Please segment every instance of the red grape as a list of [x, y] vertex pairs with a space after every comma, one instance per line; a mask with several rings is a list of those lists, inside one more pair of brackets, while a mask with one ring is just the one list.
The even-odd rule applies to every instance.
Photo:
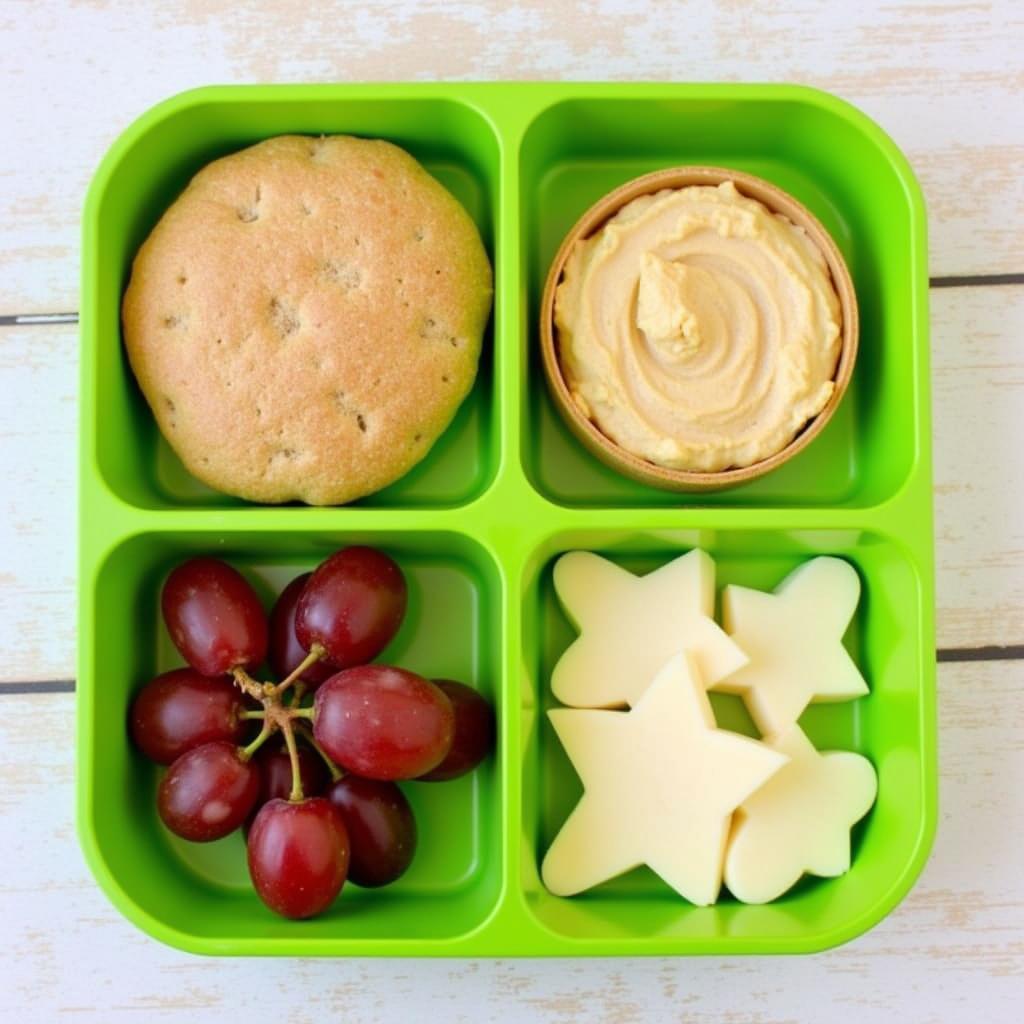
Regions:
[[449, 699], [453, 707], [455, 718], [454, 735], [451, 748], [441, 763], [433, 769], [420, 777], [420, 781], [446, 781], [462, 775], [474, 769], [493, 749], [495, 734], [494, 714], [490, 704], [474, 689], [455, 681], [439, 679], [434, 681]]
[[412, 810], [402, 790], [393, 782], [367, 779], [349, 774], [331, 784], [326, 793], [327, 798], [341, 811], [348, 832], [351, 848], [348, 878], [356, 884], [365, 887], [379, 887], [393, 882], [406, 871], [416, 850], [417, 830]]
[[295, 631], [299, 643], [308, 650], [317, 642], [324, 647], [330, 660], [340, 668], [368, 663], [379, 654], [397, 632], [405, 612], [407, 600], [407, 588], [403, 573], [393, 560], [381, 552], [368, 547], [348, 547], [330, 556], [315, 571], [300, 595], [295, 621]]
[[345, 769], [367, 778], [384, 779], [414, 778], [428, 772], [442, 761], [451, 746], [456, 721], [451, 703], [439, 688], [424, 678], [399, 668], [380, 665], [367, 665], [345, 670], [333, 676], [317, 690], [314, 707], [314, 732], [317, 740], [329, 756]]
[[[257, 805], [261, 805], [273, 799], [289, 799], [292, 787], [292, 770], [290, 758], [286, 746], [272, 747], [268, 745], [260, 750], [255, 757], [260, 773], [261, 782]], [[304, 796], [310, 797], [321, 794], [326, 787], [330, 777], [320, 756], [307, 747], [299, 746], [297, 751], [300, 778]]]
[[140, 690], [133, 701], [130, 717], [130, 729], [133, 740], [142, 752], [158, 763], [169, 764], [187, 750], [213, 740], [223, 740], [236, 743], [243, 737], [247, 723], [239, 716], [246, 706], [243, 696], [227, 678], [210, 679], [189, 668], [180, 668], [159, 675]]
[[342, 815], [332, 803], [322, 796], [293, 803], [280, 799], [272, 800], [261, 808], [250, 830], [247, 843], [249, 871], [257, 893], [266, 905], [281, 915], [291, 918], [306, 918], [325, 910], [340, 892], [346, 878], [349, 861], [349, 841]]
[[160, 817], [170, 830], [183, 838], [197, 842], [213, 841], [227, 835], [242, 824], [255, 804], [260, 788], [259, 770], [252, 761], [243, 760], [237, 747], [227, 741], [214, 741], [193, 748], [180, 756], [170, 767], [160, 784], [157, 801]]
[[255, 668], [266, 656], [268, 637], [267, 620], [258, 596], [244, 577], [228, 564], [214, 558], [194, 558], [182, 564], [172, 571], [164, 585], [161, 601], [164, 619], [174, 644], [189, 664], [205, 676], [220, 676], [236, 667]]
[[[313, 573], [305, 573], [290, 582], [279, 596], [270, 614], [269, 631], [269, 660], [272, 671], [279, 681], [287, 678], [309, 653], [299, 642], [295, 634], [295, 618], [298, 602], [306, 583]], [[300, 677], [306, 685], [307, 691], [313, 689], [335, 672], [337, 668], [324, 659], [306, 669]]]

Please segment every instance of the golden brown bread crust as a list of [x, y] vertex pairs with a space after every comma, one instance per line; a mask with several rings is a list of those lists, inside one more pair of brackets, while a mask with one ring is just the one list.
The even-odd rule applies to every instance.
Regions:
[[406, 152], [388, 142], [341, 136], [320, 139], [283, 135], [221, 159], [203, 168], [164, 215], [136, 256], [122, 309], [125, 343], [131, 365], [161, 429], [190, 472], [214, 489], [268, 504], [297, 499], [314, 505], [341, 504], [380, 489], [406, 473], [428, 452], [473, 384], [492, 295], [491, 268], [476, 227], [462, 206]]

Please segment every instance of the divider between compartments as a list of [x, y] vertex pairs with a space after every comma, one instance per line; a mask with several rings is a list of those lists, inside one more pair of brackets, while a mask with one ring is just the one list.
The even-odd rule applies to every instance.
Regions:
[[500, 407], [497, 414], [501, 460], [498, 476], [488, 493], [476, 521], [488, 531], [502, 580], [501, 665], [498, 754], [502, 773], [502, 890], [496, 914], [486, 932], [497, 951], [525, 953], [542, 952], [521, 899], [523, 863], [523, 795], [522, 786], [524, 666], [522, 604], [527, 563], [553, 511], [528, 482], [522, 463], [524, 432], [531, 428], [525, 420], [529, 346], [535, 342], [535, 332], [528, 320], [526, 269], [521, 236], [522, 201], [519, 160], [521, 144], [526, 128], [545, 104], [545, 92], [533, 84], [480, 86], [479, 105], [488, 112], [500, 140], [498, 238], [496, 246], [495, 359]]
[[488, 115], [498, 136], [500, 151], [498, 233], [495, 250], [495, 310], [496, 372], [499, 376], [499, 408], [495, 414], [498, 421], [501, 456], [499, 476], [517, 482], [525, 480], [522, 468], [523, 431], [530, 428], [523, 420], [528, 375], [528, 347], [534, 339], [526, 299], [526, 269], [520, 234], [522, 207], [519, 155], [525, 129], [543, 105], [543, 93], [534, 85], [526, 83], [518, 85], [480, 85], [473, 97]]

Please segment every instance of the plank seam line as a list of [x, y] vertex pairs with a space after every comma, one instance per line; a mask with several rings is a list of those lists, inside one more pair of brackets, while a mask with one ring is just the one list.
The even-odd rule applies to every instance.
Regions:
[[941, 275], [930, 278], [929, 285], [933, 288], [956, 288], [1019, 285], [1024, 284], [1024, 273], [999, 273], [995, 274], [967, 275]]
[[937, 654], [937, 660], [941, 663], [995, 661], [1018, 660], [1024, 659], [1024, 643], [1015, 645], [990, 645], [975, 647], [938, 649]]
[[75, 679], [62, 679], [60, 680], [49, 680], [0, 682], [0, 695], [36, 694], [41, 693], [74, 693], [76, 686]]
[[64, 312], [62, 313], [20, 314], [0, 315], [0, 326], [28, 326], [62, 324], [77, 324], [79, 320], [78, 312]]

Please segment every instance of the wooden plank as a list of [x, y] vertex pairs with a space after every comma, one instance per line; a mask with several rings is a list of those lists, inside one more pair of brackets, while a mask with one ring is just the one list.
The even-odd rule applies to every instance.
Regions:
[[[1020, 644], [1024, 636], [1024, 477], [1005, 466], [1006, 445], [1024, 434], [1024, 351], [1018, 341], [1024, 334], [1024, 286], [932, 290], [934, 426], [939, 645], [943, 647]], [[0, 505], [0, 646], [6, 652], [0, 680], [63, 679], [73, 676], [75, 581], [76, 363], [77, 328], [67, 325], [0, 328], [0, 370], [7, 396], [0, 412], [0, 458], [7, 474]]]
[[932, 290], [933, 420], [937, 578], [938, 636], [942, 647], [1021, 643], [1024, 639], [1024, 483], [1020, 469], [1020, 439], [1024, 437], [1024, 326], [1024, 287], [1011, 287]]
[[66, 326], [0, 327], [0, 374], [3, 396], [0, 406], [0, 461], [4, 478], [0, 493], [0, 650], [4, 651], [0, 680], [65, 679], [74, 675], [75, 630], [77, 421], [77, 327]]
[[0, 821], [5, 867], [0, 883], [0, 914], [5, 942], [5, 1009], [13, 1021], [52, 1021], [65, 1012], [80, 1020], [173, 1020], [280, 1019], [312, 1023], [341, 1016], [367, 1024], [407, 1021], [430, 1005], [449, 1021], [536, 1021], [540, 1024], [589, 1024], [596, 1021], [781, 1022], [823, 1019], [1008, 1022], [1017, 1020], [1024, 973], [1024, 875], [1018, 870], [1024, 818], [1013, 813], [1024, 785], [1024, 661], [940, 666], [941, 822], [933, 855], [917, 887], [897, 910], [870, 933], [837, 950], [810, 958], [571, 961], [350, 961], [200, 959], [175, 952], [146, 937], [121, 918], [94, 884], [81, 858], [70, 822], [74, 776], [72, 695], [0, 698]]
[[[1022, 6], [1012, 0], [993, 3], [856, 4], [692, 2], [683, 17], [667, 0], [640, 7], [628, 0], [592, 3], [585, 18], [571, 5], [535, 0], [520, 3], [377, 0], [350, 11], [341, 20], [330, 6], [298, 15], [293, 5], [249, 0], [182, 5], [132, 4], [131, 11], [95, 1], [81, 4], [20, 4], [0, 14], [10, 72], [5, 81], [5, 154], [0, 166], [0, 273], [5, 281], [0, 314], [77, 309], [79, 209], [92, 171], [116, 135], [144, 110], [173, 93], [206, 83], [466, 79], [684, 80], [792, 81], [832, 90], [867, 111], [904, 147], [921, 178], [931, 212], [931, 268], [938, 275], [1024, 270], [1024, 175], [1024, 106], [1018, 101], [1024, 75]], [[60, 147], [55, 151], [52, 132], [41, 126], [60, 127]]]

